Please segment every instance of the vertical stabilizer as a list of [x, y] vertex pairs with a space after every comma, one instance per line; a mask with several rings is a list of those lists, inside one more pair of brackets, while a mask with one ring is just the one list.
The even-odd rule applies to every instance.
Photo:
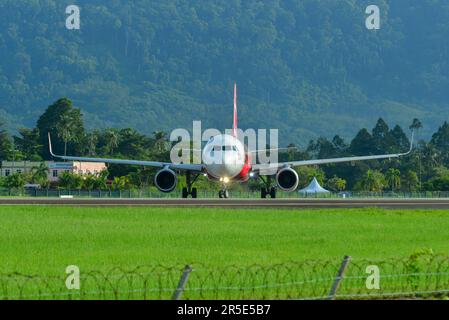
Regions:
[[238, 120], [237, 117], [237, 85], [235, 82], [234, 87], [234, 106], [233, 123], [233, 136], [236, 137], [237, 137]]

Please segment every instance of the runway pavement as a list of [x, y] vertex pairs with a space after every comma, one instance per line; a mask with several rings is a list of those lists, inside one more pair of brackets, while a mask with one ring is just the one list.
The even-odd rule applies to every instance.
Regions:
[[67, 199], [53, 198], [13, 198], [7, 199], [0, 199], [0, 206], [11, 205], [30, 205], [41, 206], [45, 205], [58, 206], [91, 206], [95, 207], [108, 206], [136, 206], [159, 207], [200, 207], [243, 208], [288, 208], [292, 209], [309, 208], [362, 208], [371, 207], [405, 209], [445, 209], [449, 210], [449, 199], [272, 199], [200, 199], [104, 199], [82, 198]]

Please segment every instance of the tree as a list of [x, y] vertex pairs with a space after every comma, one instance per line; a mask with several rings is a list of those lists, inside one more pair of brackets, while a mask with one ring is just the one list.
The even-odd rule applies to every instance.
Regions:
[[305, 187], [312, 181], [314, 177], [318, 179], [316, 180], [322, 185], [324, 184], [325, 176], [324, 172], [319, 168], [305, 166], [303, 167], [296, 168], [297, 174], [298, 172], [299, 182], [299, 186], [300, 188]]
[[23, 189], [26, 183], [26, 181], [23, 174], [19, 173], [15, 173], [6, 177], [4, 181], [4, 186], [10, 190], [15, 189]]
[[83, 184], [82, 188], [90, 191], [94, 189], [95, 187], [96, 180], [96, 176], [90, 173], [88, 174], [83, 176]]
[[373, 148], [373, 138], [366, 128], [364, 128], [359, 131], [356, 136], [351, 142], [349, 149], [352, 154], [357, 155], [367, 155], [372, 154]]
[[19, 131], [20, 136], [14, 136], [14, 142], [15, 146], [23, 155], [27, 160], [32, 161], [40, 161], [43, 159], [40, 155], [42, 151], [42, 146], [39, 141], [39, 133], [38, 129], [21, 128]]
[[62, 114], [56, 126], [56, 129], [58, 133], [58, 137], [59, 137], [63, 140], [64, 144], [64, 156], [68, 155], [67, 154], [67, 143], [75, 140], [76, 139], [75, 132], [76, 128], [76, 124], [72, 114], [70, 113], [65, 113], [67, 114]]
[[348, 147], [348, 146], [345, 142], [343, 138], [342, 139], [339, 135], [335, 135], [332, 141], [334, 147], [338, 152], [340, 154], [344, 153]]
[[67, 98], [63, 98], [58, 100], [47, 108], [45, 112], [40, 116], [37, 122], [37, 129], [39, 133], [39, 142], [43, 147], [41, 156], [45, 159], [51, 159], [48, 148], [48, 133], [51, 133], [53, 140], [52, 139], [54, 149], [64, 148], [64, 154], [67, 154], [70, 142], [74, 142], [71, 144], [72, 152], [84, 151], [84, 146], [81, 144], [77, 145], [85, 135], [84, 130], [84, 126], [82, 116], [80, 109], [74, 108], [71, 101]]
[[123, 176], [119, 177], [115, 177], [112, 183], [112, 189], [118, 191], [118, 190], [122, 191], [130, 188], [130, 182], [128, 178], [129, 177]]
[[384, 189], [385, 185], [385, 178], [383, 174], [379, 171], [369, 169], [371, 170], [368, 170], [359, 183], [356, 189], [361, 189], [365, 191], [376, 192], [380, 192]]
[[410, 141], [402, 129], [399, 125], [396, 125], [391, 131], [389, 134], [390, 138], [390, 144], [387, 149], [388, 152], [404, 152], [408, 150], [410, 146]]
[[49, 183], [48, 176], [49, 169], [46, 163], [43, 162], [38, 165], [40, 166], [34, 166], [31, 170], [31, 175], [32, 181], [33, 183], [37, 183], [42, 186], [44, 187], [48, 187]]
[[94, 189], [100, 190], [104, 190], [108, 188], [107, 184], [108, 180], [108, 176], [109, 174], [108, 170], [103, 170], [97, 175], [94, 184]]
[[423, 126], [420, 120], [416, 118], [414, 118], [412, 124], [408, 127], [412, 130], [416, 130], [416, 131], [421, 129], [422, 127], [423, 129]]
[[86, 150], [89, 156], [91, 156], [96, 155], [96, 151], [99, 138], [99, 136], [98, 131], [94, 130], [93, 132], [87, 134], [86, 137], [86, 141], [87, 145], [86, 146]]
[[11, 140], [7, 132], [3, 127], [3, 123], [0, 122], [0, 160], [8, 160], [12, 158], [13, 147], [11, 141]]
[[58, 180], [58, 183], [59, 187], [67, 190], [71, 190], [81, 189], [83, 185], [83, 179], [80, 175], [73, 173], [69, 171], [64, 171], [60, 176]]
[[107, 189], [107, 180], [108, 172], [109, 171], [105, 170], [96, 175], [94, 174], [87, 174], [82, 176], [83, 183], [82, 188], [88, 190], [103, 190]]
[[114, 129], [108, 129], [105, 133], [106, 145], [108, 154], [113, 155], [114, 153], [114, 149], [118, 147], [120, 137], [118, 131]]
[[419, 185], [419, 179], [417, 173], [411, 170], [407, 170], [403, 178], [403, 185], [406, 187], [407, 191], [412, 192], [416, 191]]
[[385, 121], [381, 118], [379, 118], [375, 126], [372, 131], [372, 139], [376, 153], [385, 153], [388, 151], [388, 147], [391, 145], [390, 132], [389, 128]]
[[346, 180], [340, 178], [336, 176], [334, 176], [326, 182], [326, 187], [330, 190], [336, 192], [337, 192], [345, 190], [346, 186]]
[[166, 133], [162, 131], [155, 131], [157, 132], [153, 132], [153, 134], [155, 141], [155, 150], [157, 153], [161, 153], [167, 150], [168, 144], [167, 133]]
[[391, 168], [386, 172], [385, 176], [385, 180], [389, 187], [390, 187], [391, 191], [394, 191], [400, 188], [401, 184], [401, 174], [399, 169]]

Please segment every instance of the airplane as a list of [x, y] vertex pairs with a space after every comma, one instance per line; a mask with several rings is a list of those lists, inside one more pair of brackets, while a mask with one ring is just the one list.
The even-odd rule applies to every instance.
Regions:
[[[286, 192], [292, 192], [297, 189], [299, 182], [298, 174], [293, 167], [362, 161], [397, 158], [408, 155], [412, 152], [414, 135], [413, 131], [409, 150], [404, 153], [336, 158], [298, 161], [291, 161], [276, 163], [266, 163], [252, 164], [251, 160], [253, 151], [248, 151], [247, 146], [240, 141], [237, 135], [238, 128], [237, 123], [237, 85], [234, 84], [234, 109], [232, 134], [222, 134], [211, 137], [202, 151], [202, 164], [179, 164], [167, 162], [131, 160], [99, 158], [64, 156], [53, 154], [50, 133], [48, 135], [50, 153], [53, 157], [70, 161], [93, 162], [99, 162], [111, 164], [133, 165], [160, 168], [154, 178], [154, 184], [161, 192], [168, 193], [173, 191], [178, 186], [178, 172], [182, 171], [186, 173], [186, 186], [182, 190], [182, 198], [197, 198], [197, 188], [193, 187], [198, 178], [202, 175], [206, 176], [210, 181], [220, 182], [222, 186], [219, 192], [219, 198], [230, 198], [227, 188], [230, 183], [245, 182], [252, 178], [260, 178], [263, 183], [260, 194], [262, 199], [269, 198], [276, 198], [277, 188]], [[271, 183], [275, 179], [275, 184]]]

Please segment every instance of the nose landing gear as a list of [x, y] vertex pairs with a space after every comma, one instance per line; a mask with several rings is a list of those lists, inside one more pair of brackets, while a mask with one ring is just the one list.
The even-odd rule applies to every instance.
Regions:
[[219, 191], [219, 197], [220, 199], [225, 198], [225, 199], [229, 198], [229, 191], [225, 189], [223, 189]]

